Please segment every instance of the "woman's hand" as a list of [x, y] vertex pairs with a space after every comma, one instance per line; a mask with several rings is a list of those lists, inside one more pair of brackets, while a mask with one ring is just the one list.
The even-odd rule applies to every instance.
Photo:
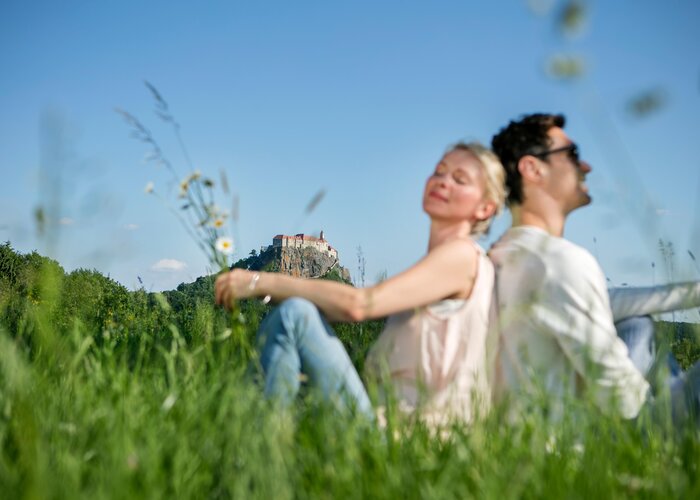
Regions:
[[235, 269], [218, 277], [215, 284], [215, 300], [216, 304], [221, 305], [228, 309], [231, 309], [235, 300], [252, 297], [260, 294], [256, 289], [257, 282], [260, 277], [260, 273], [239, 269]]

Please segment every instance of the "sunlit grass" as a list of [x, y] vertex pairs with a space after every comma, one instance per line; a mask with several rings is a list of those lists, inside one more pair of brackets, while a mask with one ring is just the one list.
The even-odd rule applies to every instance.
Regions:
[[[390, 413], [389, 426], [384, 429], [362, 419], [336, 413], [315, 401], [312, 392], [286, 412], [262, 398], [249, 352], [227, 328], [227, 315], [202, 298], [210, 295], [211, 280], [204, 278], [184, 289], [156, 296], [134, 291], [122, 296], [120, 288], [96, 273], [64, 274], [56, 264], [35, 255], [19, 256], [4, 246], [0, 301], [0, 490], [3, 498], [111, 498], [158, 497], [181, 498], [395, 497], [464, 498], [616, 497], [632, 495], [694, 498], [700, 489], [698, 470], [700, 447], [697, 431], [605, 418], [584, 402], [571, 402], [569, 415], [558, 423], [547, 420], [545, 407], [534, 402], [512, 423], [500, 409], [470, 427], [457, 424], [438, 433], [413, 420], [403, 420]], [[354, 360], [360, 360], [379, 329], [365, 327], [363, 338], [348, 342], [358, 331], [354, 325], [341, 325], [339, 336], [346, 343]], [[267, 306], [249, 301], [240, 307], [245, 319], [243, 333], [250, 340]]]

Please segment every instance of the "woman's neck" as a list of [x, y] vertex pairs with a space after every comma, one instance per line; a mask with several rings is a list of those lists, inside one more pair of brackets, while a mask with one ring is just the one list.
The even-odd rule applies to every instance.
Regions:
[[437, 221], [433, 220], [431, 223], [428, 250], [429, 251], [447, 242], [457, 239], [463, 239], [470, 238], [471, 230], [471, 225], [469, 222], [453, 223], [449, 223], [441, 221]]

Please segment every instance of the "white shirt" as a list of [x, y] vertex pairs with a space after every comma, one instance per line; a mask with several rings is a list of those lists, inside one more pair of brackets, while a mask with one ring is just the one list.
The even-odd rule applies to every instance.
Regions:
[[[552, 236], [537, 227], [520, 226], [508, 230], [489, 252], [496, 268], [496, 290], [499, 312], [500, 344], [494, 384], [494, 397], [498, 400], [509, 394], [521, 392], [535, 394], [544, 390], [554, 405], [560, 404], [568, 397], [577, 397], [584, 388], [590, 391], [597, 405], [605, 412], [617, 413], [626, 418], [635, 418], [646, 399], [650, 385], [630, 361], [625, 343], [617, 337], [605, 277], [594, 257], [584, 249], [564, 239]], [[624, 290], [615, 297], [621, 309], [615, 320], [631, 315], [658, 312], [658, 302], [645, 293], [645, 301], [635, 299], [634, 292]], [[556, 416], [563, 408], [553, 408]]]

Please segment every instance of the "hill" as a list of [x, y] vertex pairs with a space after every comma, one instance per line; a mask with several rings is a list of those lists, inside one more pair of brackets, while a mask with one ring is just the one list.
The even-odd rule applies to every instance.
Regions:
[[298, 248], [269, 246], [259, 253], [252, 251], [250, 256], [236, 262], [232, 267], [260, 271], [280, 272], [291, 276], [307, 278], [319, 278], [332, 279], [351, 284], [350, 274], [348, 270], [340, 265], [339, 260], [312, 247]]

